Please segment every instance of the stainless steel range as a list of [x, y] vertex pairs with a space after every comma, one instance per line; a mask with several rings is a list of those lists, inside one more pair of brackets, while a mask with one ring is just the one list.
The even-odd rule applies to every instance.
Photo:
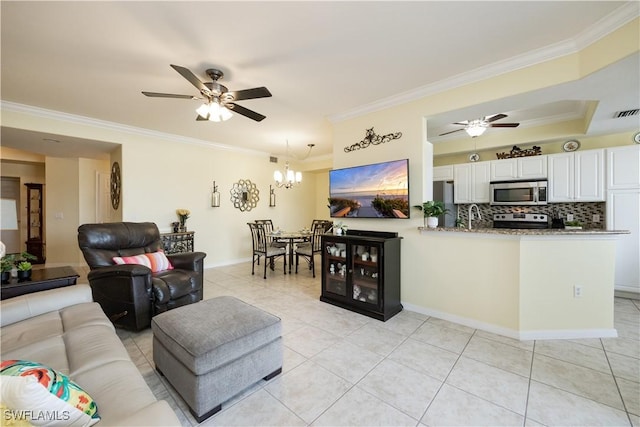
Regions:
[[527, 229], [542, 229], [549, 228], [549, 220], [548, 215], [544, 214], [518, 213], [502, 213], [493, 215], [493, 228]]

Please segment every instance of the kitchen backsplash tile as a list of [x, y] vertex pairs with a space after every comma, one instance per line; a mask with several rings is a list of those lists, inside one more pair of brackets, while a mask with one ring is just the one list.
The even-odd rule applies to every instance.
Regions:
[[[559, 212], [559, 215], [566, 220], [567, 214], [573, 214], [574, 219], [582, 223], [584, 228], [593, 229], [606, 229], [606, 224], [605, 211], [605, 202], [590, 202], [588, 203], [555, 203], [547, 205], [533, 206], [492, 206], [488, 204], [477, 204], [482, 218], [481, 220], [475, 219], [471, 222], [474, 228], [480, 228], [484, 227], [489, 228], [493, 226], [493, 215], [501, 213], [536, 213], [545, 214], [552, 218], [554, 211]], [[457, 205], [458, 211], [458, 216], [466, 226], [468, 222], [468, 212], [469, 204], [461, 204]], [[592, 222], [594, 213], [600, 216], [600, 221], [596, 223]]]

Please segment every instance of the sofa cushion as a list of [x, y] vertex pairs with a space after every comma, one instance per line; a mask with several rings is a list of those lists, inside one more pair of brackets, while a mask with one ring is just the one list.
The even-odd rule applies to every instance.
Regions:
[[141, 255], [127, 256], [121, 256], [113, 257], [113, 261], [117, 264], [138, 264], [143, 265], [151, 269], [152, 272], [157, 272], [174, 269], [164, 252], [158, 250], [158, 252], [139, 254]]
[[1, 392], [2, 402], [12, 409], [19, 411], [29, 411], [29, 421], [35, 425], [74, 425], [91, 426], [100, 420], [96, 403], [80, 386], [61, 373], [45, 365], [39, 363], [23, 360], [5, 360], [0, 366], [0, 373], [2, 377]]

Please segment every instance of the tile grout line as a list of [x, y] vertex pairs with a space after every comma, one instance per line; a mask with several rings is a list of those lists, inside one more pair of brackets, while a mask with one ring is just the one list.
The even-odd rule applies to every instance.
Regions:
[[604, 354], [608, 365], [617, 390], [621, 400], [623, 407], [628, 419], [630, 427], [633, 427], [633, 423], [628, 409], [625, 401], [619, 386], [618, 381], [616, 377], [610, 362], [608, 354], [604, 346], [604, 342], [603, 344], [601, 338], [600, 340], [603, 346]]
[[528, 409], [531, 387], [533, 368], [534, 361], [535, 357], [535, 351], [537, 342], [538, 341], [534, 340], [533, 345], [531, 359], [529, 374], [527, 390], [527, 394], [525, 402], [525, 407], [523, 423], [523, 427], [526, 425]]
[[442, 381], [438, 389], [422, 414], [420, 418], [420, 423], [428, 411], [439, 394], [442, 388], [446, 383], [447, 380], [455, 368], [463, 354], [470, 342], [472, 338], [476, 335], [477, 329], [474, 329], [473, 333], [472, 333], [464, 347], [461, 351], [448, 373]]

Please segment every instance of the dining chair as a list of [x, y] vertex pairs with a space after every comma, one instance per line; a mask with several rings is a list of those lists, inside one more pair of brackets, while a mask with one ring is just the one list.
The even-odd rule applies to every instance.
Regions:
[[287, 244], [286, 242], [281, 242], [276, 238], [270, 235], [274, 230], [273, 223], [271, 219], [266, 219], [264, 220], [255, 220], [254, 222], [257, 224], [261, 224], [264, 226], [267, 237], [270, 245], [277, 247], [282, 247], [286, 248]]
[[299, 258], [302, 257], [306, 259], [312, 272], [313, 277], [315, 278], [315, 261], [314, 259], [315, 255], [321, 252], [321, 237], [326, 231], [327, 224], [325, 223], [331, 221], [326, 221], [321, 223], [317, 223], [313, 229], [312, 232], [311, 238], [308, 244], [301, 244], [296, 247], [295, 255], [296, 259], [296, 265], [295, 272], [298, 273]]
[[260, 257], [265, 257], [263, 278], [266, 279], [266, 274], [267, 264], [270, 264], [271, 269], [274, 270], [274, 262], [275, 258], [282, 256], [284, 261], [283, 262], [284, 273], [286, 274], [286, 247], [276, 247], [271, 245], [267, 235], [266, 228], [263, 224], [253, 223], [248, 223], [251, 231], [253, 248], [252, 261], [252, 276], [255, 272], [255, 268], [256, 260], [259, 266]]

